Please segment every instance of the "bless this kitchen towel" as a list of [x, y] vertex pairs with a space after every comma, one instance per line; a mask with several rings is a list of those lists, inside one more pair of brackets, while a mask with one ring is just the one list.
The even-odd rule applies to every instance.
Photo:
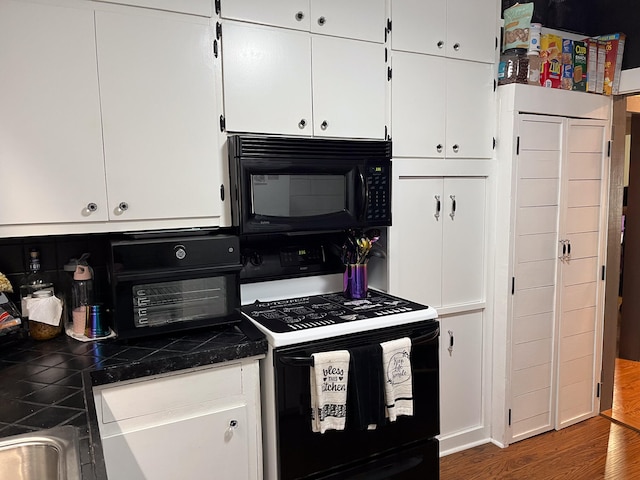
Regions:
[[310, 369], [312, 420], [312, 431], [323, 433], [327, 430], [344, 430], [346, 418], [347, 389], [350, 354], [346, 349], [312, 354], [313, 365]]
[[396, 421], [397, 417], [401, 415], [413, 415], [412, 376], [411, 359], [410, 361], [411, 349], [411, 340], [406, 337], [387, 342], [381, 343], [382, 351], [385, 387], [386, 414], [390, 422]]

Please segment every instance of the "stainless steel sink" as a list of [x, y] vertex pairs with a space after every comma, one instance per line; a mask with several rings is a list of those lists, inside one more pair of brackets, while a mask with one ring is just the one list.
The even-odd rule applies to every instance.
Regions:
[[72, 426], [63, 426], [31, 433], [0, 438], [0, 479], [25, 480], [35, 479], [40, 480], [81, 480], [81, 473], [79, 455], [79, 444], [76, 428]]

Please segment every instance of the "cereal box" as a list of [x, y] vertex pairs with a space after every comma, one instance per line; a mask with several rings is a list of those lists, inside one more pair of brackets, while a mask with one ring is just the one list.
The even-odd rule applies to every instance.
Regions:
[[592, 38], [588, 38], [584, 40], [587, 44], [588, 51], [587, 56], [587, 91], [595, 93], [596, 91], [597, 76], [598, 44], [597, 40]]
[[605, 61], [606, 55], [606, 46], [604, 41], [597, 40], [597, 67], [596, 84], [596, 88], [595, 93], [602, 94], [604, 91]]
[[572, 60], [573, 72], [573, 84], [572, 89], [575, 91], [587, 91], [587, 44], [583, 41], [574, 41], [573, 44]]
[[560, 88], [561, 84], [562, 70], [562, 38], [558, 35], [543, 33], [541, 36], [541, 48], [540, 57], [542, 62], [541, 71], [541, 85], [546, 87], [555, 88]]
[[570, 39], [562, 39], [562, 48], [561, 61], [562, 65], [561, 70], [562, 74], [561, 83], [561, 88], [567, 90], [573, 90], [573, 65], [572, 61], [573, 49], [573, 41]]
[[604, 42], [606, 50], [604, 68], [604, 95], [618, 94], [621, 71], [622, 58], [625, 40], [625, 35], [620, 33], [600, 36], [599, 35], [598, 40]]

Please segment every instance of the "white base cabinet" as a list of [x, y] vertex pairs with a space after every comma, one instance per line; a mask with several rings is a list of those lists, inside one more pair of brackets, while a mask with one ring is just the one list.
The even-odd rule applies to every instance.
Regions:
[[258, 360], [250, 359], [226, 364], [94, 388], [95, 403], [108, 478], [134, 480], [173, 480], [177, 478], [260, 480], [262, 475], [259, 371]]

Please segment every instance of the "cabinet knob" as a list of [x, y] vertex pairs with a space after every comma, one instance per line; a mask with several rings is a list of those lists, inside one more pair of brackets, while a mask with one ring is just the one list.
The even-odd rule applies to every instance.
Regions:
[[298, 124], [298, 126], [300, 129], [304, 129], [306, 126], [306, 121], [305, 119], [301, 119]]
[[238, 421], [236, 420], [231, 420], [229, 423], [229, 428], [231, 429], [235, 429], [238, 425]]
[[116, 210], [116, 213], [119, 214], [123, 213], [124, 211], [128, 210], [129, 206], [127, 202], [120, 202]]
[[322, 122], [320, 126], [322, 130], [326, 130], [328, 127], [328, 123], [326, 120]]
[[318, 25], [323, 26], [326, 22], [326, 18], [323, 16], [322, 16], [318, 18]]
[[443, 145], [442, 144], [438, 144], [436, 147], [437, 152], [440, 153], [441, 153], [443, 149]]
[[295, 18], [298, 22], [299, 21], [303, 20], [304, 16], [304, 13], [301, 11], [299, 11], [295, 14]]
[[437, 42], [437, 46], [440, 50], [441, 49], [444, 47], [444, 41], [441, 40]]
[[95, 212], [98, 208], [97, 204], [92, 202], [87, 205], [86, 210], [89, 212]]
[[454, 51], [459, 51], [460, 47], [460, 44], [459, 43], [455, 43], [453, 46]]
[[458, 144], [454, 144], [452, 148], [452, 149], [454, 153], [458, 153], [459, 149], [459, 145]]

